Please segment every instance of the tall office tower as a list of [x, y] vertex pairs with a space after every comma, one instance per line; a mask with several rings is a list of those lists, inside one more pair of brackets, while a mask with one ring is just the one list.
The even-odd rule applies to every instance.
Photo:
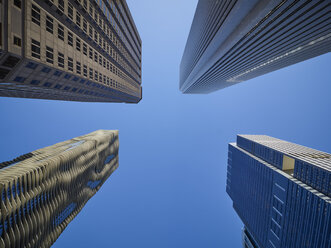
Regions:
[[50, 146], [19, 157], [11, 161], [0, 164], [0, 191], [1, 195], [0, 204], [0, 247], [50, 247], [87, 202], [100, 188], [106, 180], [118, 166], [118, 131], [108, 131], [101, 130]]
[[298, 247], [303, 248], [331, 248], [331, 154], [323, 152], [263, 135], [237, 135], [237, 143], [229, 144], [227, 180], [226, 190], [233, 202], [233, 207], [245, 225], [243, 238], [246, 247], [272, 248]]
[[180, 90], [184, 93], [209, 93], [261, 75], [331, 51], [331, 0], [303, 0], [299, 1], [293, 0], [230, 0], [226, 1], [212, 0], [200, 0], [198, 4], [180, 67]]
[[141, 76], [141, 40], [125, 0], [4, 0], [0, 2], [1, 19], [0, 28], [0, 96], [93, 102], [118, 102], [137, 103], [142, 99]]

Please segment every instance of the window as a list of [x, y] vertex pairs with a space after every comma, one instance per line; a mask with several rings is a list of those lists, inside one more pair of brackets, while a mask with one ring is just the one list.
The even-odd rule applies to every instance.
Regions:
[[49, 63], [53, 64], [53, 49], [47, 46], [46, 47], [46, 61]]
[[86, 34], [87, 32], [87, 22], [84, 18], [83, 20], [83, 30]]
[[83, 54], [87, 56], [87, 47], [86, 43], [83, 43]]
[[98, 42], [98, 34], [96, 30], [94, 30], [94, 40], [97, 44]]
[[93, 52], [92, 48], [89, 47], [89, 58], [92, 59], [93, 59]]
[[19, 8], [21, 9], [21, 0], [14, 0], [14, 5]]
[[84, 77], [87, 77], [87, 66], [85, 65], [83, 65], [83, 73]]
[[79, 14], [76, 10], [76, 25], [80, 27], [81, 25], [81, 17], [80, 12]]
[[35, 85], [39, 85], [40, 84], [40, 80], [32, 80], [30, 83], [30, 84]]
[[18, 77], [15, 77], [14, 81], [17, 82], [21, 82], [22, 83], [26, 80], [24, 79], [26, 78], [22, 77], [16, 76]]
[[92, 79], [93, 79], [93, 69], [91, 68], [89, 68], [89, 78]]
[[73, 34], [72, 33], [68, 31], [68, 44], [71, 46], [73, 46]]
[[83, 6], [86, 11], [87, 9], [87, 0], [84, 0], [83, 2]]
[[81, 63], [80, 62], [76, 62], [76, 73], [81, 74]]
[[69, 57], [68, 58], [68, 70], [73, 71], [73, 59]]
[[102, 27], [102, 22], [101, 15], [99, 15], [98, 18], [99, 22], [99, 26]]
[[58, 38], [62, 40], [63, 42], [64, 40], [64, 27], [62, 25], [58, 24]]
[[76, 49], [79, 51], [81, 51], [81, 43], [80, 39], [76, 37]]
[[72, 21], [73, 19], [73, 7], [71, 3], [69, 1], [68, 4], [68, 16]]
[[103, 60], [103, 67], [106, 68], [106, 61], [104, 57]]
[[36, 5], [32, 4], [31, 14], [32, 22], [33, 22], [38, 25], [40, 26], [40, 10]]
[[46, 19], [46, 31], [47, 31], [53, 34], [53, 19], [49, 16], [47, 14]]
[[100, 54], [99, 59], [99, 63], [102, 67], [102, 56]]
[[41, 71], [45, 73], [49, 73], [51, 70], [51, 68], [47, 67], [43, 67], [43, 69]]
[[21, 39], [15, 36], [14, 35], [13, 44], [20, 47], [21, 47], [22, 43], [21, 44]]
[[93, 29], [91, 25], [89, 25], [89, 35], [92, 40], [93, 38]]
[[26, 65], [26, 68], [33, 69], [33, 70], [37, 68], [38, 66], [39, 65], [31, 62], [27, 62], [29, 63]]
[[91, 3], [89, 6], [89, 13], [92, 18], [93, 16], [93, 8]]
[[94, 19], [97, 24], [98, 22], [98, 14], [95, 10], [94, 15]]
[[31, 53], [32, 57], [34, 57], [40, 59], [40, 42], [36, 41], [37, 40], [32, 39], [31, 46]]
[[51, 6], [54, 4], [54, 0], [49, 0], [44, 2], [47, 2], [48, 5]]
[[58, 0], [58, 9], [61, 10], [59, 11], [63, 13], [64, 11], [64, 0]]
[[98, 62], [98, 56], [97, 52], [94, 52], [94, 61], [97, 62]]
[[67, 74], [63, 77], [66, 79], [70, 79], [71, 77], [71, 75], [69, 74]]
[[58, 66], [64, 68], [64, 54], [59, 52], [58, 53]]
[[97, 82], [98, 80], [98, 72], [96, 70], [95, 73], [94, 77]]
[[55, 71], [54, 74], [54, 76], [60, 77], [62, 74], [63, 73], [59, 71]]

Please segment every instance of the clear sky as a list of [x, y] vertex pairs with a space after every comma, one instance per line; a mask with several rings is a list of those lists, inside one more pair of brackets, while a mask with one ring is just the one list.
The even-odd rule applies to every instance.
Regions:
[[235, 141], [236, 134], [265, 134], [331, 153], [331, 96], [331, 53], [268, 74], [208, 95], [182, 95], [179, 90], [179, 65], [198, 0], [127, 0], [143, 42], [143, 99], [139, 104], [83, 103], [11, 98], [0, 98], [0, 161], [6, 161], [25, 153], [100, 129], [120, 129], [120, 152], [119, 167], [98, 192], [86, 205], [81, 212], [68, 226], [53, 247], [109, 247], [124, 248], [141, 247], [145, 248], [182, 247], [213, 247], [232, 248], [241, 247], [241, 222], [232, 208], [232, 202], [225, 192], [227, 157], [227, 143]]

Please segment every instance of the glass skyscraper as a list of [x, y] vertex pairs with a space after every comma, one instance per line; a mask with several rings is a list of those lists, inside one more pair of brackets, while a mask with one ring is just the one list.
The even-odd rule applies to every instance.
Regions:
[[2, 0], [0, 6], [0, 96], [48, 99], [74, 101], [101, 102], [118, 102], [137, 103], [142, 99], [141, 76], [141, 40], [125, 0], [6, 0]]
[[180, 66], [180, 90], [184, 93], [209, 93], [287, 66], [331, 51], [331, 0], [303, 0], [299, 1], [291, 0], [286, 1], [280, 0], [231, 0], [227, 1], [205, 0], [199, 0], [195, 15]]
[[11, 161], [0, 163], [0, 247], [50, 247], [56, 240], [66, 227], [80, 211], [86, 203], [100, 188], [118, 166], [118, 151], [119, 147], [118, 136], [118, 131], [99, 130], [92, 133], [50, 146], [21, 156]]
[[233, 207], [245, 225], [243, 238], [254, 247], [264, 248], [307, 247], [330, 248], [331, 246], [331, 154], [326, 153], [264, 135], [237, 135], [237, 142], [229, 144], [227, 176], [227, 183], [226, 190], [233, 202]]

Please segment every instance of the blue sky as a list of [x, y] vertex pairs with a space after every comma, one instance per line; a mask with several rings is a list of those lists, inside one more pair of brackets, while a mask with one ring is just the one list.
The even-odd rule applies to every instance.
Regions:
[[225, 191], [227, 156], [227, 143], [235, 141], [236, 134], [265, 134], [331, 153], [330, 125], [331, 88], [330, 69], [331, 53], [259, 77], [208, 95], [182, 95], [178, 89], [179, 65], [198, 0], [172, 0], [166, 1], [144, 0], [127, 0], [143, 42], [143, 100], [138, 104], [85, 103], [9, 98], [0, 98], [1, 127], [0, 132], [0, 161], [6, 161], [22, 154], [100, 129], [120, 129], [120, 166], [81, 212], [68, 226], [53, 247], [159, 247], [241, 247], [241, 222], [232, 208], [232, 203]]

